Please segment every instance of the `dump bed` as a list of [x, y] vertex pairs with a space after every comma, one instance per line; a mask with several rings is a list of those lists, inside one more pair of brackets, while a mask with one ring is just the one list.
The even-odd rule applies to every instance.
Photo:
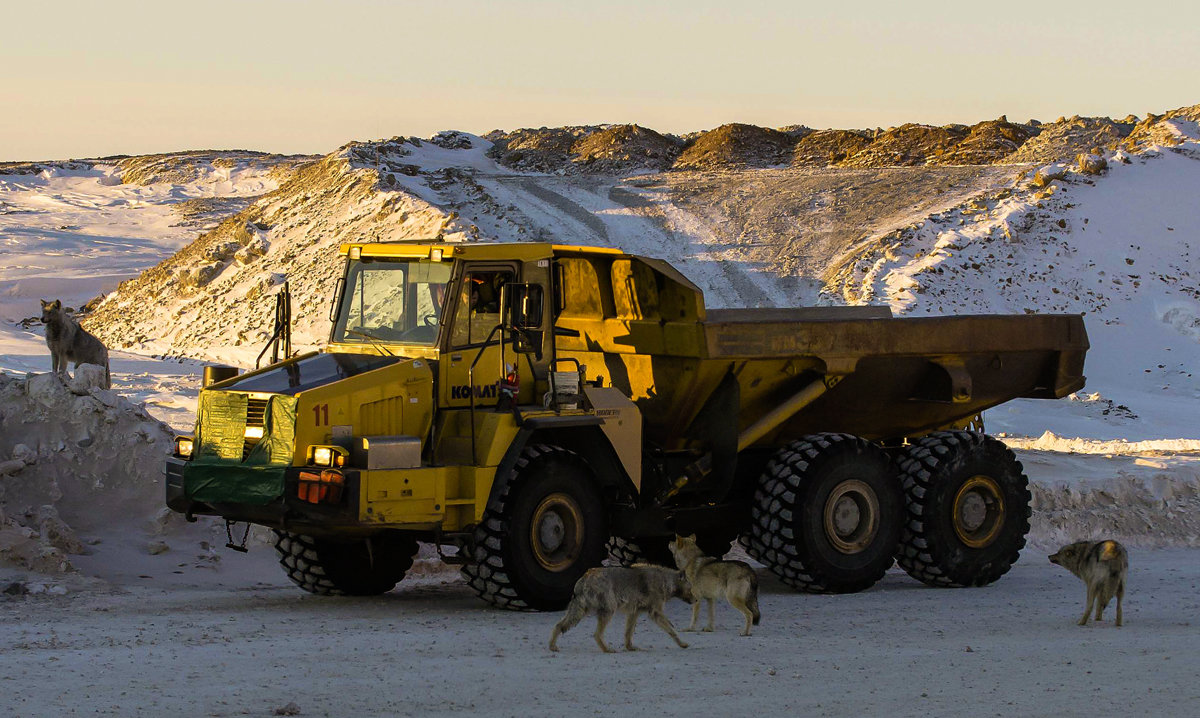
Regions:
[[[827, 307], [823, 308], [711, 310], [698, 322], [634, 322], [603, 337], [601, 323], [575, 324], [583, 330], [579, 340], [561, 339], [560, 355], [570, 355], [594, 368], [604, 366], [611, 381], [635, 400], [643, 414], [646, 437], [662, 447], [679, 448], [698, 433], [712, 435], [715, 421], [740, 432], [816, 381], [824, 385], [824, 393], [754, 444], [770, 446], [808, 433], [836, 431], [878, 440], [917, 436], [967, 420], [984, 410], [1015, 398], [1060, 398], [1084, 386], [1083, 365], [1089, 341], [1079, 315], [994, 315], [894, 318], [886, 307]], [[729, 374], [736, 378], [736, 397], [730, 395]], [[701, 431], [698, 421], [711, 427]]]
[[[1082, 318], [1077, 315], [989, 315], [946, 317], [892, 318], [886, 308], [828, 308], [793, 310], [714, 310], [703, 323], [706, 362], [729, 362], [743, 371], [758, 374], [753, 365], [761, 365], [760, 384], [775, 384], [766, 392], [755, 391], [754, 380], [741, 382], [743, 414], [765, 411], [812, 373], [837, 381], [829, 390], [780, 428], [784, 435], [797, 435], [814, 431], [846, 431], [875, 439], [920, 433], [965, 418], [1012, 398], [1060, 398], [1084, 386], [1083, 364], [1088, 342]], [[768, 365], [791, 360], [797, 376], [794, 381], [767, 382]]]

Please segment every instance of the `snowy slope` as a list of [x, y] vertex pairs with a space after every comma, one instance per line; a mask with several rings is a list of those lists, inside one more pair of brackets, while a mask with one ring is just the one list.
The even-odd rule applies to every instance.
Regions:
[[929, 217], [901, 231], [852, 251], [826, 284], [829, 302], [886, 303], [898, 314], [1061, 312], [1084, 314], [1092, 347], [1086, 366], [1088, 389], [1068, 403], [1016, 402], [989, 413], [992, 429], [1040, 433], [1033, 424], [1045, 421], [1045, 410], [1057, 414], [1050, 425], [1056, 433], [1105, 439], [1200, 438], [1200, 423], [1195, 422], [1200, 386], [1200, 228], [1200, 137], [1195, 120], [1176, 118], [1158, 122], [1162, 136], [1174, 138], [1170, 146], [1152, 145], [1135, 154], [1120, 150], [1107, 153], [1106, 168], [1095, 174], [1082, 170], [1078, 163], [1050, 165], [1029, 173], [1006, 188]]
[[279, 184], [265, 168], [209, 167], [182, 183], [157, 182], [144, 185], [122, 183], [123, 170], [114, 164], [94, 164], [85, 169], [64, 169], [51, 165], [36, 175], [0, 175], [0, 318], [12, 321], [38, 314], [38, 298], [61, 297], [66, 305], [78, 307], [99, 295], [114, 290], [120, 281], [134, 277], [153, 261], [166, 257], [194, 239], [205, 208], [194, 200], [225, 200], [227, 204], [261, 195]]

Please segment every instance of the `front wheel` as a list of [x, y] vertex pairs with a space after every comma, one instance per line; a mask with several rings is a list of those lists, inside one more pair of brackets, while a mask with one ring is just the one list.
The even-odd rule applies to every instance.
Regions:
[[381, 594], [391, 590], [401, 580], [412, 565], [418, 546], [416, 540], [403, 536], [386, 534], [363, 539], [340, 541], [275, 530], [275, 547], [281, 565], [291, 580], [304, 590], [317, 595], [347, 595], [364, 596]]
[[570, 600], [576, 581], [590, 568], [602, 564], [608, 532], [606, 512], [593, 473], [579, 455], [562, 447], [540, 444], [526, 447], [517, 461], [511, 477], [496, 501], [488, 507], [475, 531], [472, 561], [461, 570], [468, 583], [484, 601], [500, 607], [521, 610], [562, 610]]
[[896, 560], [910, 575], [929, 585], [948, 587], [983, 586], [998, 580], [1017, 560], [1029, 529], [1031, 495], [1022, 465], [1001, 441], [972, 431], [937, 432], [915, 442], [900, 460], [908, 513]]

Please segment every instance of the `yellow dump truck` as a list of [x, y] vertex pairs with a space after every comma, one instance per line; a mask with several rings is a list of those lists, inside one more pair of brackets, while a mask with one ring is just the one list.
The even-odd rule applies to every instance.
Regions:
[[201, 390], [195, 435], [181, 436], [167, 466], [166, 505], [177, 511], [272, 527], [283, 569], [302, 589], [319, 594], [376, 594], [390, 590], [411, 566], [419, 541], [434, 544], [485, 601], [507, 608], [554, 610], [566, 605], [577, 577], [611, 555], [622, 561], [663, 560], [672, 533], [696, 534], [707, 551], [722, 555], [739, 536], [749, 553], [792, 587], [814, 592], [852, 592], [870, 587], [894, 561], [927, 584], [953, 586], [990, 584], [1011, 568], [1028, 530], [1030, 496], [1022, 466], [1001, 442], [982, 433], [980, 411], [1017, 397], [1057, 398], [1082, 388], [1087, 336], [1079, 315], [1047, 315], [896, 318], [880, 307], [709, 310], [699, 289], [664, 261], [606, 249], [552, 244], [347, 243], [327, 348], [209, 383]]

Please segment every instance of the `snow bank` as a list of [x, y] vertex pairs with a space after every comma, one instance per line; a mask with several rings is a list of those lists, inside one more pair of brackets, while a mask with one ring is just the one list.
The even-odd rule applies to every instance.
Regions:
[[67, 573], [73, 570], [70, 557], [88, 551], [83, 536], [118, 527], [121, 531], [152, 520], [162, 507], [162, 462], [172, 449], [173, 436], [168, 427], [116, 393], [81, 380], [88, 372], [82, 372], [69, 384], [53, 374], [30, 375], [23, 379], [0, 374], [0, 564], [45, 573]]
[[1096, 481], [1079, 481], [1077, 477], [1065, 477], [1045, 483], [1032, 483], [1033, 510], [1029, 543], [1036, 546], [1052, 547], [1078, 540], [1106, 538], [1116, 539], [1132, 546], [1200, 546], [1200, 457], [1195, 461], [1181, 467], [1176, 461], [1137, 459], [1132, 466], [1125, 465], [1115, 470], [1116, 476]]
[[1119, 455], [1131, 455], [1162, 452], [1200, 452], [1200, 440], [1188, 439], [1159, 439], [1139, 441], [1117, 440], [1093, 440], [1089, 439], [1061, 437], [1047, 430], [1039, 437], [1035, 439], [1024, 437], [1009, 437], [1001, 436], [1007, 445], [1014, 449], [1029, 449], [1088, 454]]

